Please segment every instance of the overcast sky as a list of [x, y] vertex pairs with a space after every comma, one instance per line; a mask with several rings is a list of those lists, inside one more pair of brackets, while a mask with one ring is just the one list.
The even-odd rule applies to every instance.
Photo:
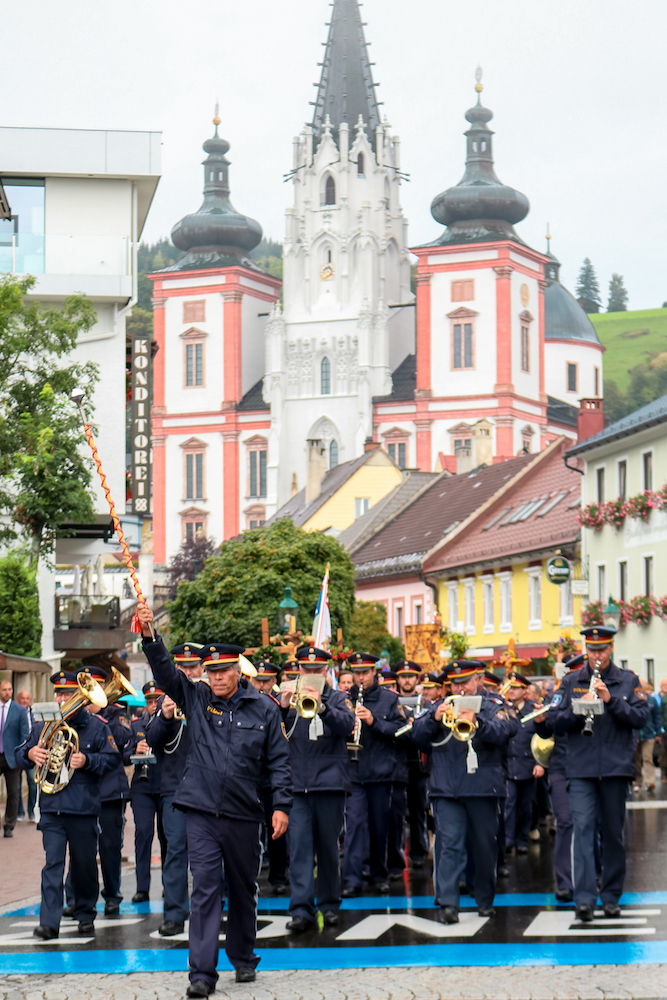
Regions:
[[[633, 309], [660, 307], [667, 298], [667, 139], [665, 135], [667, 4], [662, 0], [561, 0], [557, 4], [527, 0], [364, 0], [363, 13], [384, 112], [402, 142], [402, 168], [412, 176], [401, 192], [413, 246], [436, 238], [441, 230], [428, 211], [433, 196], [461, 179], [464, 162], [464, 112], [474, 101], [474, 71], [479, 62], [484, 72], [483, 101], [494, 113], [496, 171], [502, 180], [527, 194], [532, 210], [517, 230], [526, 243], [543, 250], [547, 221], [551, 224], [553, 251], [563, 263], [562, 280], [572, 289], [583, 257], [589, 256], [596, 267], [605, 304], [611, 272], [623, 274]], [[214, 103], [220, 99], [221, 134], [231, 142], [231, 187], [234, 206], [260, 221], [266, 235], [282, 240], [285, 208], [290, 204], [291, 188], [281, 178], [291, 167], [291, 140], [310, 117], [330, 9], [328, 0], [120, 0], [108, 4], [83, 0], [32, 0], [3, 6], [3, 49], [0, 61], [1, 120], [4, 125], [158, 130], [163, 132], [162, 178], [143, 236], [151, 241], [168, 234], [175, 222], [202, 202], [201, 142], [211, 134]]]

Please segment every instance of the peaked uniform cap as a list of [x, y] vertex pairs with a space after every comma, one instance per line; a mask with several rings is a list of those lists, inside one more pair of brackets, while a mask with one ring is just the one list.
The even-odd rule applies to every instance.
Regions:
[[492, 671], [485, 669], [484, 672], [484, 680], [486, 684], [499, 688], [501, 683], [500, 678]]
[[581, 630], [581, 635], [585, 637], [586, 646], [602, 646], [609, 645], [613, 640], [617, 630], [613, 627], [603, 626], [596, 626], [586, 628]]
[[202, 646], [201, 655], [201, 659], [208, 671], [222, 669], [237, 663], [239, 659], [239, 655], [243, 653], [245, 648], [234, 644], [206, 644]]
[[385, 671], [378, 675], [378, 682], [381, 686], [386, 685], [392, 684], [397, 682], [397, 672], [391, 671]]
[[512, 673], [510, 684], [510, 688], [516, 689], [529, 687], [531, 683], [531, 679], [527, 678], [524, 676], [515, 672]]
[[154, 679], [144, 684], [142, 688], [142, 692], [145, 697], [159, 697], [165, 693], [156, 685]]
[[480, 669], [484, 671], [484, 665], [479, 660], [466, 660], [463, 659], [450, 662], [447, 666], [444, 672], [444, 679], [451, 681], [462, 681], [476, 675]]
[[55, 691], [69, 689], [78, 688], [78, 684], [75, 672], [60, 670], [55, 673], [49, 678], [50, 682], [55, 685]]
[[201, 660], [203, 645], [199, 643], [187, 642], [182, 644], [175, 646], [170, 650], [170, 654], [175, 663], [195, 663]]
[[440, 674], [434, 673], [428, 673], [424, 679], [422, 686], [425, 688], [433, 688], [441, 686], [445, 679], [445, 673]]
[[421, 668], [414, 662], [409, 660], [406, 660], [399, 662], [395, 668], [396, 675], [420, 675], [422, 672]]
[[570, 670], [571, 670], [583, 665], [586, 659], [583, 653], [574, 656], [563, 662], [565, 666]]
[[91, 665], [85, 665], [76, 670], [76, 675], [83, 674], [87, 674], [96, 681], [106, 681], [109, 675], [107, 671], [102, 667]]
[[372, 654], [360, 652], [353, 652], [347, 657], [348, 668], [353, 671], [358, 670], [364, 671], [375, 665], [379, 661], [379, 657], [375, 656]]
[[281, 670], [278, 666], [267, 659], [262, 659], [253, 663], [257, 671], [257, 676], [276, 677]]
[[295, 659], [298, 664], [307, 667], [310, 665], [315, 666], [327, 664], [332, 659], [331, 654], [324, 650], [311, 645], [302, 647], [296, 652]]

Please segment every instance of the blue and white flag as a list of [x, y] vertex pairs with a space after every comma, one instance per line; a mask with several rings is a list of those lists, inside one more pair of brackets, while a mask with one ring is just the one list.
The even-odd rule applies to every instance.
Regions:
[[327, 650], [331, 640], [331, 626], [328, 589], [329, 585], [329, 575], [330, 565], [327, 564], [325, 575], [323, 580], [317, 605], [313, 627], [313, 640], [316, 647]]

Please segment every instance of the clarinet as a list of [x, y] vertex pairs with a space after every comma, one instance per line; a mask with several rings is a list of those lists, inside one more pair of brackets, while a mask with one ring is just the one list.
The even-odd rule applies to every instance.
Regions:
[[355, 724], [351, 741], [347, 743], [347, 748], [350, 754], [350, 759], [356, 761], [359, 756], [359, 751], [363, 748], [361, 742], [361, 736], [362, 722], [356, 714], [359, 707], [363, 707], [363, 687], [360, 687], [355, 707]]
[[[601, 679], [600, 664], [601, 661], [597, 658], [589, 686], [589, 694], [593, 695], [595, 701], [599, 700], [594, 688], [596, 681]], [[583, 735], [588, 736], [593, 736], [595, 715], [591, 713], [587, 715], [583, 730]]]

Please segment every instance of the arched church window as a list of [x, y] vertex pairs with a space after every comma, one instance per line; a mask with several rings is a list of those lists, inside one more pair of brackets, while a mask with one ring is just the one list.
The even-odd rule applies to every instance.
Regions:
[[330, 394], [330, 362], [328, 358], [324, 357], [321, 363], [321, 394], [326, 395]]
[[325, 189], [325, 205], [336, 205], [336, 195], [335, 182], [332, 176], [328, 175], [326, 180]]
[[327, 248], [327, 263], [331, 263], [332, 261], [332, 252], [331, 248]]
[[338, 465], [339, 457], [339, 451], [337, 442], [334, 438], [330, 443], [329, 448], [329, 469], [332, 469]]
[[357, 166], [358, 176], [364, 176], [365, 171], [364, 170], [364, 157], [363, 153], [359, 153], [357, 160]]

